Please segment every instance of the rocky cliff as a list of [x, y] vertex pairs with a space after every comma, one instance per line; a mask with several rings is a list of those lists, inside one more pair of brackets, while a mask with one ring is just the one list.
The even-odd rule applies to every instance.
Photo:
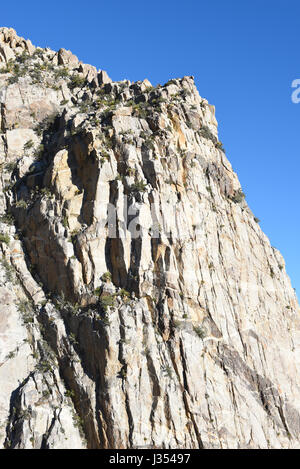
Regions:
[[247, 204], [238, 180], [218, 139], [214, 107], [199, 96], [192, 77], [171, 80], [163, 86], [152, 87], [148, 80], [132, 83], [128, 81], [112, 82], [105, 72], [80, 62], [71, 52], [37, 48], [6, 27], [0, 30], [0, 198], [0, 448], [300, 448], [300, 362], [299, 307], [280, 253], [271, 246]]

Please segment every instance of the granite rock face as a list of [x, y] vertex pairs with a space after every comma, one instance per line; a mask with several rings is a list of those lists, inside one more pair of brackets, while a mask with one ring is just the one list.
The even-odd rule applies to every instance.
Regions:
[[0, 33], [0, 166], [0, 448], [300, 448], [300, 353], [299, 306], [279, 252], [271, 246], [246, 202], [241, 187], [218, 138], [214, 107], [199, 96], [192, 77], [171, 80], [163, 86], [152, 87], [149, 80], [113, 82], [105, 72], [80, 62], [70, 51], [35, 48], [11, 29], [1, 28]]

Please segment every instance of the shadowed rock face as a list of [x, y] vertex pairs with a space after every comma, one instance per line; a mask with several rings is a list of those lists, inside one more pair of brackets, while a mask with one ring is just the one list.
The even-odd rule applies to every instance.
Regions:
[[1, 28], [0, 33], [0, 100], [1, 106], [0, 173], [0, 299], [0, 447], [13, 448], [299, 448], [300, 418], [299, 361], [299, 306], [279, 252], [271, 246], [246, 203], [238, 180], [218, 139], [214, 107], [199, 96], [192, 77], [172, 80], [163, 86], [152, 87], [148, 80], [141, 82], [112, 82], [106, 73], [81, 63], [70, 51], [35, 48], [30, 42], [18, 37], [13, 29]]

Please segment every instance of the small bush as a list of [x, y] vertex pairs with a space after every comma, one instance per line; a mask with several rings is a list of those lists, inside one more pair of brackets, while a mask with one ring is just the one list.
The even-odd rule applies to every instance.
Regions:
[[4, 358], [7, 360], [14, 358], [16, 355], [16, 351], [12, 351]]
[[63, 292], [61, 295], [57, 296], [56, 301], [56, 305], [61, 312], [66, 312], [73, 315], [74, 316], [78, 315], [81, 311], [80, 307], [78, 303], [70, 303], [72, 302], [66, 300]]
[[130, 176], [134, 176], [136, 172], [137, 171], [133, 168], [127, 168], [126, 173], [126, 175]]
[[14, 171], [17, 165], [17, 162], [10, 162], [5, 165], [5, 170], [10, 172]]
[[30, 58], [30, 55], [27, 53], [29, 52], [23, 51], [21, 54], [16, 57], [16, 61], [23, 64]]
[[133, 104], [133, 110], [136, 115], [141, 118], [146, 119], [147, 115], [147, 109], [145, 104], [143, 103]]
[[102, 309], [106, 312], [108, 308], [109, 307], [114, 307], [115, 305], [115, 299], [114, 295], [107, 295], [100, 298], [100, 302]]
[[34, 317], [31, 304], [27, 299], [19, 301], [18, 305], [18, 310], [22, 317], [23, 323], [26, 324], [30, 324], [34, 322]]
[[147, 186], [144, 181], [140, 180], [141, 181], [137, 181], [131, 186], [131, 190], [133, 191], [140, 192], [145, 192]]
[[42, 196], [47, 196], [45, 197], [51, 198], [53, 195], [50, 189], [46, 187], [44, 188], [42, 188], [40, 192], [41, 192]]
[[30, 76], [33, 84], [40, 84], [42, 82], [43, 78], [42, 72], [37, 68], [30, 72]]
[[16, 203], [16, 207], [19, 208], [26, 209], [27, 207], [27, 203], [26, 201], [22, 199], [22, 200], [17, 201]]
[[73, 345], [77, 345], [78, 343], [78, 342], [74, 333], [70, 333], [69, 338], [71, 344]]
[[10, 77], [9, 76], [8, 83], [10, 85], [17, 83], [19, 78], [19, 75], [14, 75]]
[[0, 243], [4, 243], [8, 245], [9, 245], [10, 241], [10, 238], [8, 234], [0, 233]]
[[238, 189], [240, 190], [236, 191], [234, 195], [231, 199], [232, 201], [236, 203], [240, 203], [245, 199], [245, 195], [241, 189]]
[[203, 126], [200, 130], [199, 132], [201, 137], [208, 139], [214, 142], [214, 143], [216, 142], [216, 138], [209, 128], [208, 126]]
[[171, 379], [173, 378], [173, 372], [172, 368], [168, 365], [164, 367], [163, 368], [163, 373]]
[[118, 377], [122, 379], [126, 379], [127, 377], [127, 372], [125, 367], [124, 367], [119, 371], [118, 376]]
[[67, 229], [69, 227], [68, 218], [69, 217], [64, 216], [62, 222], [64, 228]]
[[54, 75], [55, 79], [64, 78], [68, 77], [69, 75], [69, 70], [65, 67], [61, 68], [60, 68], [56, 70], [55, 69]]
[[4, 213], [6, 214], [0, 215], [0, 222], [5, 223], [9, 225], [13, 225], [14, 224], [14, 220], [13, 216], [9, 213]]
[[130, 297], [130, 293], [126, 290], [123, 287], [119, 292], [118, 294], [123, 298], [128, 298]]
[[223, 146], [222, 142], [219, 141], [215, 143], [215, 147], [225, 153], [225, 150]]
[[41, 58], [41, 59], [43, 58], [43, 54], [44, 52], [42, 48], [36, 48], [36, 49], [33, 54], [33, 57], [36, 58]]
[[111, 282], [112, 278], [112, 276], [110, 272], [106, 272], [101, 276], [101, 280], [105, 282]]
[[198, 335], [197, 336], [203, 340], [206, 336], [206, 332], [205, 332], [204, 328], [203, 328], [199, 326], [194, 326], [193, 328], [194, 332]]
[[212, 186], [207, 186], [206, 188], [208, 192], [209, 192], [211, 196], [213, 195], [213, 191], [211, 187]]
[[75, 393], [74, 390], [66, 390], [65, 392], [65, 396], [71, 398], [71, 399], [75, 397]]
[[34, 142], [31, 140], [30, 140], [25, 143], [23, 149], [24, 147], [24, 151], [25, 150], [32, 148], [34, 146]]
[[10, 282], [14, 284], [16, 281], [16, 277], [15, 270], [11, 264], [5, 259], [4, 258], [0, 260], [0, 261], [5, 271], [5, 278], [7, 282]]
[[44, 374], [48, 372], [51, 372], [53, 368], [53, 366], [50, 362], [46, 360], [43, 360], [39, 362], [36, 367], [38, 371], [39, 371]]
[[86, 81], [84, 77], [82, 77], [79, 75], [73, 75], [71, 78], [70, 83], [69, 81], [68, 87], [72, 90], [76, 88], [81, 87], [84, 85]]

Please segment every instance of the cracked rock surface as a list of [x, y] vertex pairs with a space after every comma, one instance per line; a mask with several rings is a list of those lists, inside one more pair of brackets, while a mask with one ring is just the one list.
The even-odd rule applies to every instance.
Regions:
[[0, 363], [0, 448], [300, 448], [300, 355], [299, 306], [281, 255], [270, 243], [247, 204], [239, 182], [219, 141], [214, 107], [199, 95], [192, 76], [173, 80], [153, 88], [149, 80], [113, 82], [104, 71], [82, 63], [69, 51], [37, 48], [8, 28], [0, 28]]

